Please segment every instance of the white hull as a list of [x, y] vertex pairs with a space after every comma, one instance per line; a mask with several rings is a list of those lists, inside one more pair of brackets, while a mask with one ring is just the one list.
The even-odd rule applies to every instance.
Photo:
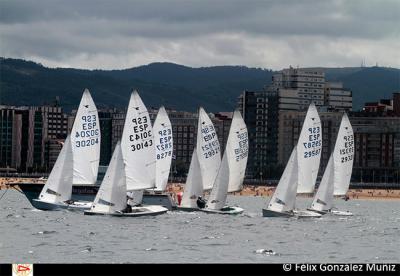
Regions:
[[294, 213], [297, 218], [307, 218], [320, 217], [323, 216], [319, 213], [314, 211], [307, 210], [303, 210], [299, 211], [300, 210], [294, 210]]
[[353, 214], [351, 212], [347, 211], [331, 210], [332, 211], [328, 212], [330, 214], [340, 216], [353, 216]]
[[62, 209], [75, 210], [88, 210], [92, 207], [92, 202], [80, 201], [76, 201], [72, 204], [68, 204], [63, 202], [55, 203], [48, 202], [37, 199], [32, 199], [35, 203], [35, 208], [42, 210], [58, 210]]
[[243, 213], [244, 209], [241, 209], [243, 208], [232, 206], [234, 207], [228, 206], [226, 206], [219, 210], [209, 209], [208, 208], [200, 209], [199, 210], [203, 212], [210, 213], [220, 214], [235, 215]]
[[117, 212], [113, 213], [96, 212], [92, 211], [85, 211], [84, 214], [87, 215], [105, 215], [121, 217], [130, 217], [149, 216], [153, 216], [162, 214], [167, 213], [168, 209], [161, 206], [155, 205], [147, 205], [149, 206], [132, 207], [132, 212], [128, 213]]
[[351, 212], [347, 211], [332, 210], [320, 211], [315, 210], [311, 209], [306, 209], [313, 212], [316, 212], [322, 215], [328, 214], [340, 216], [353, 216], [353, 214]]

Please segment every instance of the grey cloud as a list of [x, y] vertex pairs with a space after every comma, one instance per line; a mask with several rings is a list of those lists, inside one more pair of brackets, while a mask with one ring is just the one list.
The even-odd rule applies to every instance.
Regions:
[[[373, 57], [385, 61], [389, 60], [388, 54], [394, 52], [393, 65], [398, 66], [395, 49], [400, 38], [400, 1], [337, 0], [327, 1], [312, 0], [294, 1], [240, 1], [236, 0], [198, 1], [191, 0], [145, 1], [101, 0], [97, 1], [57, 0], [6, 0], [0, 2], [0, 20], [1, 56], [7, 56], [39, 59], [54, 64], [89, 67], [96, 66], [96, 59], [107, 64], [96, 67], [121, 68], [122, 64], [136, 65], [140, 62], [152, 62], [155, 58], [167, 61], [187, 62], [191, 65], [202, 65], [206, 62], [216, 62], [223, 64], [241, 63], [248, 65], [278, 66], [280, 60], [283, 67], [292, 54], [292, 59], [303, 60], [297, 56], [308, 56], [310, 61], [316, 60], [328, 63], [360, 59], [360, 55], [368, 55], [372, 50], [380, 52]], [[337, 53], [333, 45], [347, 53]], [[360, 51], [354, 50], [357, 44]]]

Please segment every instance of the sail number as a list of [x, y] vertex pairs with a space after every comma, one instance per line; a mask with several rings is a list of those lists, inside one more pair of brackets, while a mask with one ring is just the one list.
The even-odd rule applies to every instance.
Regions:
[[341, 154], [340, 160], [341, 158], [341, 163], [344, 163], [353, 160], [354, 152], [354, 139], [353, 135], [346, 135], [343, 137], [344, 143], [344, 148], [342, 148], [339, 150], [340, 156]]
[[95, 115], [85, 115], [81, 117], [81, 121], [82, 129], [75, 132], [75, 138], [82, 138], [75, 141], [75, 145], [77, 148], [84, 147], [88, 147], [99, 143], [99, 137], [100, 133], [97, 122], [97, 116]]
[[248, 155], [248, 135], [246, 131], [245, 133], [241, 133], [237, 134], [237, 138], [239, 139], [239, 144], [238, 142], [239, 147], [235, 149], [234, 150], [235, 154], [235, 158], [237, 162], [247, 157]]
[[129, 141], [134, 143], [131, 143], [131, 151], [141, 150], [148, 147], [153, 146], [152, 131], [149, 127], [148, 120], [147, 116], [141, 116], [143, 117], [133, 118], [132, 121], [133, 125], [134, 124], [132, 128], [133, 132], [133, 134], [129, 135]]
[[306, 150], [304, 153], [304, 158], [308, 158], [319, 155], [321, 151], [322, 142], [321, 135], [321, 131], [320, 127], [310, 127], [312, 128], [308, 128], [308, 140], [307, 142], [303, 142], [303, 145]]
[[212, 124], [201, 127], [201, 131], [203, 140], [208, 143], [200, 147], [202, 148], [203, 154], [206, 159], [211, 157], [219, 153], [220, 151], [220, 147], [216, 132], [215, 133], [215, 129]]
[[158, 134], [160, 137], [157, 142], [159, 143], [156, 145], [157, 153], [156, 158], [159, 159], [163, 159], [167, 157], [172, 156], [172, 150], [173, 146], [172, 141], [172, 131], [170, 128], [168, 129], [158, 131]]

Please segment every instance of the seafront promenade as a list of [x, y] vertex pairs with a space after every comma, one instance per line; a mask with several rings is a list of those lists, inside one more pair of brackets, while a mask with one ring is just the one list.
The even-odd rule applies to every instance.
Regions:
[[[400, 189], [396, 190], [397, 189], [349, 189], [347, 196], [351, 199], [400, 199]], [[239, 192], [232, 193], [233, 195], [244, 196], [271, 196], [276, 188], [271, 186], [267, 186], [247, 185], [245, 184], [243, 189]], [[0, 177], [0, 189], [7, 189], [9, 183], [19, 183], [23, 182], [43, 184], [45, 182], [43, 179], [33, 178], [8, 178]], [[167, 191], [175, 195], [180, 192], [183, 192], [184, 184], [178, 183], [169, 183], [167, 187]], [[299, 195], [304, 196], [312, 197], [312, 195]]]

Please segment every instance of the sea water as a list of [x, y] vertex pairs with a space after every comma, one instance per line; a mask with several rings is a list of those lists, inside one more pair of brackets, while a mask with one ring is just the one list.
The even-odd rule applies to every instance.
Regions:
[[[263, 218], [261, 210], [270, 198], [245, 196], [228, 196], [228, 202], [232, 205], [237, 205], [245, 209], [244, 214], [233, 216], [193, 212], [189, 213], [173, 211], [165, 214], [153, 217], [124, 218], [103, 216], [86, 216], [82, 213], [64, 210], [60, 211], [41, 211], [33, 208], [23, 194], [10, 189], [0, 201], [0, 263], [199, 263], [237, 263], [336, 262], [352, 263], [359, 262], [400, 262], [400, 200], [353, 200], [345, 201], [338, 199], [333, 202], [339, 210], [350, 210], [355, 216], [347, 217], [328, 215], [317, 218], [298, 219], [294, 218]], [[311, 202], [312, 198], [297, 198], [297, 209], [305, 209]], [[0, 192], [0, 198], [5, 191]]]

